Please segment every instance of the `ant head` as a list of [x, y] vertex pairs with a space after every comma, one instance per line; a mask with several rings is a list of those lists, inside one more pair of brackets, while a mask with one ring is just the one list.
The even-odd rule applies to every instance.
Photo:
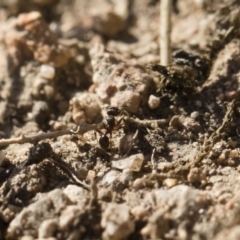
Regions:
[[120, 114], [121, 110], [117, 107], [109, 107], [107, 110], [107, 115], [112, 116], [118, 116]]

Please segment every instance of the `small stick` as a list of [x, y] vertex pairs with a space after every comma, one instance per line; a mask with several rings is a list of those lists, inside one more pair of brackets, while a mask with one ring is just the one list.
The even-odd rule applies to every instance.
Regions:
[[156, 150], [154, 147], [151, 157], [152, 171], [152, 173], [156, 173], [157, 171], [157, 162], [155, 160], [154, 154], [155, 155]]
[[55, 158], [50, 158], [50, 160], [60, 168], [68, 175], [70, 179], [72, 179], [75, 184], [79, 185], [89, 191], [91, 190], [90, 186], [81, 180], [79, 178], [76, 174], [74, 170], [70, 169], [68, 165], [65, 162], [58, 158], [57, 159]]
[[70, 134], [78, 134], [82, 135], [87, 132], [89, 131], [96, 130], [100, 127], [99, 126], [98, 124], [93, 124], [91, 125], [84, 122], [79, 125], [77, 125], [76, 129], [74, 128], [57, 131], [53, 132], [45, 133], [39, 133], [31, 135], [21, 135], [20, 137], [8, 139], [0, 139], [0, 147], [1, 147], [16, 143], [20, 144], [27, 143], [35, 143], [45, 139], [54, 138], [65, 135]]
[[133, 119], [134, 118], [129, 118], [125, 120], [131, 123], [135, 124], [139, 126], [149, 127], [156, 126], [154, 127], [166, 125], [169, 121], [166, 119], [149, 120], [141, 120], [137, 118]]
[[166, 66], [170, 65], [171, 61], [171, 20], [172, 4], [172, 0], [161, 0], [160, 9], [160, 64]]

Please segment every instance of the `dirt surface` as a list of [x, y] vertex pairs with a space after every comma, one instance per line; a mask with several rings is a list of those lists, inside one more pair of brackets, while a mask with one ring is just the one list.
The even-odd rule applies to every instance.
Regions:
[[[107, 240], [140, 239], [220, 240], [224, 239], [240, 240], [240, 164], [239, 118], [240, 114], [240, 24], [239, 1], [201, 1], [184, 0], [174, 1], [172, 17], [172, 65], [167, 67], [159, 65], [159, 1], [151, 0], [70, 0], [4, 1], [0, 1], [0, 139], [19, 139], [28, 143], [18, 144], [0, 145], [0, 239], [15, 240], [49, 240], [102, 239]], [[31, 139], [32, 134], [39, 134], [65, 130], [71, 133], [42, 140]], [[86, 126], [91, 127], [85, 131]]]

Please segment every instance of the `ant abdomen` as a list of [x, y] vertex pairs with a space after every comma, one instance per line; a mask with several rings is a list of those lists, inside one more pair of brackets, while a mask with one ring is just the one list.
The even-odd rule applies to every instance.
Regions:
[[102, 135], [99, 140], [99, 144], [101, 148], [106, 149], [108, 148], [110, 143], [109, 139], [106, 135]]

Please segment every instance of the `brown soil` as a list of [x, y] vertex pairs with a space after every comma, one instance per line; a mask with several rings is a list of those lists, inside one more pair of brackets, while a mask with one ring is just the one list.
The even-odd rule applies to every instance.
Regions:
[[[240, 220], [240, 146], [239, 135], [240, 97], [239, 91], [240, 77], [240, 24], [239, 1], [198, 1], [184, 0], [174, 1], [172, 17], [172, 43], [173, 57], [171, 67], [159, 67], [159, 45], [158, 36], [160, 23], [159, 12], [159, 0], [111, 0], [50, 0], [0, 2], [0, 70], [0, 138], [9, 139], [35, 134], [70, 129], [76, 130], [76, 126], [85, 123], [98, 127], [93, 131], [88, 131], [83, 135], [73, 133], [32, 143], [12, 144], [0, 148], [0, 239], [14, 240], [51, 239], [63, 240], [84, 239], [174, 239], [189, 240], [212, 239], [216, 240], [227, 239], [240, 240], [239, 224]], [[116, 127], [110, 127], [114, 119]]]

